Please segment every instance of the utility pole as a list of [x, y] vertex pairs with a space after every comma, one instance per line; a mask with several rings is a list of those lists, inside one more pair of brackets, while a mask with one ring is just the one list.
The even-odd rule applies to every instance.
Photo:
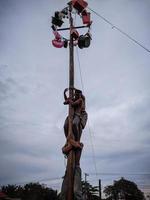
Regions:
[[89, 176], [89, 174], [85, 173], [85, 183], [87, 183], [87, 176]]
[[99, 179], [99, 200], [101, 200], [102, 199], [101, 194], [101, 179]]
[[85, 194], [86, 200], [88, 199], [88, 193], [87, 180], [87, 176], [89, 176], [89, 174], [85, 173]]

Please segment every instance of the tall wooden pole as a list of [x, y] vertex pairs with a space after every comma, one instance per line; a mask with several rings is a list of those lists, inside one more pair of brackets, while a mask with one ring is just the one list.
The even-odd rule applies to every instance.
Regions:
[[[69, 89], [69, 96], [72, 100], [73, 96], [74, 80], [74, 51], [73, 38], [71, 34], [71, 33], [73, 26], [72, 10], [72, 5], [70, 2], [69, 9], [69, 13], [70, 31], [70, 36], [69, 53]], [[67, 200], [73, 200], [74, 198], [74, 191], [73, 193], [74, 185], [74, 179], [75, 161], [75, 153], [72, 149], [69, 153], [67, 163], [67, 196]], [[74, 111], [71, 105], [69, 105], [69, 131], [68, 136], [73, 139], [74, 139], [74, 136], [72, 130], [72, 123], [73, 119]]]

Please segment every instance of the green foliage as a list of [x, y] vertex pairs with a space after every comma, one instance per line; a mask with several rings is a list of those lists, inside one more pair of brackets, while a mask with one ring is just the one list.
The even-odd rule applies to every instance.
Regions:
[[105, 187], [104, 192], [107, 198], [105, 199], [110, 200], [117, 200], [121, 199], [130, 200], [143, 200], [145, 199], [143, 193], [140, 191], [135, 183], [127, 180], [123, 178], [119, 179], [121, 180], [116, 181], [115, 180], [113, 185], [108, 185], [110, 186]]
[[20, 189], [20, 186], [12, 185], [6, 185], [8, 186], [3, 186], [1, 187], [1, 191], [8, 195], [9, 196], [13, 198], [14, 197], [18, 197], [18, 193]]
[[23, 200], [58, 200], [57, 193], [57, 191], [55, 191], [52, 189], [45, 187], [45, 186], [38, 183], [28, 183], [30, 184], [26, 184], [23, 188], [22, 186], [11, 185], [3, 186], [1, 187], [1, 191], [8, 195], [8, 196], [13, 198], [14, 197], [21, 198]]
[[99, 200], [99, 197], [97, 196], [99, 191], [98, 186], [93, 186], [88, 182], [86, 182], [82, 181], [82, 187], [83, 195], [87, 195], [87, 198], [90, 200]]

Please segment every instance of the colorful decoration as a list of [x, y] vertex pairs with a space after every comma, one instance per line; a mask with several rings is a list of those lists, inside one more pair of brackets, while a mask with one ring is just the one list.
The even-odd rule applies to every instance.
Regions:
[[78, 46], [80, 49], [87, 48], [89, 47], [91, 42], [91, 38], [88, 32], [87, 34], [83, 35], [80, 36], [78, 40]]
[[82, 0], [72, 0], [72, 4], [75, 9], [80, 13], [87, 7], [88, 3], [86, 1]]
[[61, 36], [57, 31], [53, 31], [55, 38], [56, 39], [52, 40], [52, 43], [54, 47], [58, 48], [62, 48], [64, 45], [64, 41], [63, 41]]
[[82, 12], [82, 16], [83, 24], [88, 24], [88, 26], [91, 22], [90, 17], [90, 13], [85, 10]]
[[53, 17], [52, 18], [52, 24], [56, 25], [57, 26], [61, 27], [64, 22], [62, 21], [62, 17], [60, 12], [55, 12], [55, 16]]
[[[86, 1], [82, 0], [72, 0], [72, 1], [68, 3], [68, 5], [72, 4], [73, 9], [81, 18], [82, 16], [82, 23], [86, 25], [87, 26], [83, 26], [88, 28], [88, 32], [84, 35], [80, 35], [78, 31], [77, 32], [76, 27], [73, 28], [71, 32], [71, 34], [73, 38], [73, 43], [75, 47], [77, 44], [80, 49], [87, 48], [89, 47], [91, 42], [90, 27], [92, 23], [90, 13], [86, 9], [88, 5], [88, 4]], [[60, 11], [56, 11], [53, 17], [52, 18], [52, 26], [51, 26], [55, 37], [52, 41], [53, 46], [57, 48], [63, 48], [61, 47], [67, 48], [68, 46], [69, 39], [67, 39], [61, 36], [58, 32], [59, 30], [61, 30], [56, 27], [60, 27], [63, 25], [65, 18], [69, 19], [69, 7], [70, 6], [66, 7]], [[69, 30], [67, 27], [65, 30]]]

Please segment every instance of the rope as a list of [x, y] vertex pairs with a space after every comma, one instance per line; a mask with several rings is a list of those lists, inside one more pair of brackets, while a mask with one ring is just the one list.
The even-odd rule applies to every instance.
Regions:
[[[95, 171], [95, 173], [98, 180], [97, 166], [96, 163], [95, 155], [95, 151], [94, 147], [93, 142], [92, 134], [90, 126], [89, 120], [88, 118], [87, 123], [90, 137], [90, 141], [92, 149], [92, 155]], [[82, 75], [81, 65], [79, 56], [78, 47], [76, 47], [76, 51], [78, 63], [80, 75], [81, 82], [82, 88], [83, 93], [84, 91], [84, 85]]]
[[122, 30], [117, 26], [115, 25], [104, 17], [97, 12], [92, 9], [88, 7], [89, 11], [90, 10], [104, 21], [112, 27], [112, 29], [115, 29], [125, 36], [132, 41], [142, 48], [146, 51], [150, 53], [150, 50], [147, 48], [142, 44], [138, 41], [132, 37], [127, 33]]
[[84, 87], [82, 75], [81, 66], [79, 55], [78, 48], [76, 45], [76, 51], [78, 63], [79, 70], [81, 83], [83, 94], [84, 92]]

